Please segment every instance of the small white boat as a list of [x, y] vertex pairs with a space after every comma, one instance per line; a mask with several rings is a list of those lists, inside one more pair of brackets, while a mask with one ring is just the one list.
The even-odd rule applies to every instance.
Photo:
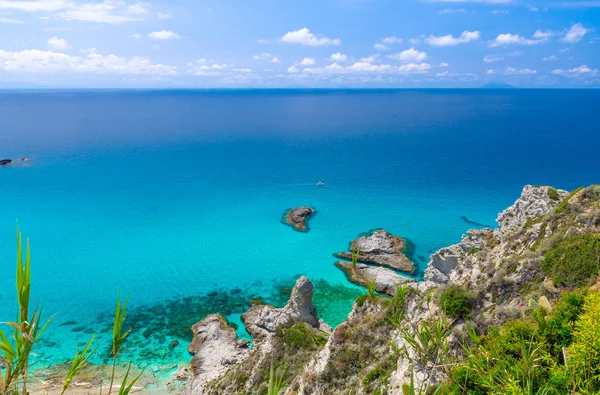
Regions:
[[318, 181], [316, 185], [319, 186], [325, 186], [325, 183], [321, 182], [323, 181]]

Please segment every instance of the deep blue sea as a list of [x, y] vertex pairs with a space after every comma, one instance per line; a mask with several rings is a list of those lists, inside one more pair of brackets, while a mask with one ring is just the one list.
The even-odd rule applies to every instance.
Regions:
[[[334, 264], [333, 253], [347, 249], [349, 242], [363, 232], [382, 227], [415, 243], [414, 257], [421, 275], [430, 254], [441, 247], [458, 242], [469, 226], [461, 217], [494, 227], [496, 215], [516, 199], [525, 184], [548, 184], [565, 190], [600, 181], [600, 90], [251, 90], [233, 91], [0, 91], [0, 158], [29, 157], [29, 161], [0, 169], [0, 322], [14, 318], [15, 221], [31, 241], [34, 303], [43, 305], [46, 316], [56, 314], [37, 353], [39, 364], [64, 362], [96, 331], [102, 347], [94, 361], [108, 361], [109, 332], [117, 291], [130, 296], [127, 326], [133, 329], [125, 354], [140, 364], [161, 365], [188, 359], [189, 326], [211, 312], [222, 312], [244, 332], [239, 317], [253, 298], [282, 305], [295, 278], [302, 273], [315, 281], [317, 305], [322, 318], [334, 325], [340, 322], [361, 290], [349, 284]], [[307, 233], [296, 232], [279, 222], [286, 209], [307, 204], [318, 210]]]

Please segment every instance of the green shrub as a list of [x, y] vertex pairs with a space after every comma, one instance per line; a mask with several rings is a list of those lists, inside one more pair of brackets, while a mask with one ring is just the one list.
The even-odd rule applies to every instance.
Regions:
[[558, 201], [560, 198], [558, 193], [556, 189], [552, 188], [549, 188], [547, 192], [547, 196], [552, 200]]
[[298, 350], [302, 349], [307, 350], [316, 349], [322, 347], [327, 342], [327, 337], [319, 334], [314, 330], [303, 323], [299, 323], [287, 329], [281, 329], [281, 336], [285, 345], [294, 349]]
[[471, 316], [473, 300], [469, 292], [457, 286], [452, 286], [441, 294], [441, 301], [442, 309], [447, 316], [454, 318], [462, 318], [467, 319]]
[[577, 193], [584, 188], [583, 186], [574, 190], [564, 199], [562, 201], [557, 208], [556, 207], [555, 213], [560, 214], [566, 212], [569, 208], [569, 202], [572, 197]]
[[599, 273], [600, 267], [600, 236], [588, 234], [581, 236], [572, 236], [565, 239], [557, 246], [546, 253], [541, 265], [544, 273], [550, 277], [555, 285], [570, 288], [591, 284], [595, 282]]

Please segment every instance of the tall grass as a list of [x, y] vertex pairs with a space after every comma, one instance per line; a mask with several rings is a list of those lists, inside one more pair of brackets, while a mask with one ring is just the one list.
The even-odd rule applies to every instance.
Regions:
[[17, 252], [16, 285], [18, 308], [15, 322], [3, 323], [12, 328], [9, 336], [0, 329], [0, 350], [2, 354], [1, 358], [5, 365], [4, 376], [0, 381], [0, 391], [7, 392], [11, 390], [18, 393], [18, 385], [20, 382], [23, 394], [28, 394], [27, 387], [30, 364], [30, 354], [35, 345], [40, 339], [52, 319], [42, 324], [42, 308], [35, 308], [30, 316], [30, 309], [31, 271], [30, 266], [31, 258], [29, 241], [28, 240], [23, 261], [23, 255], [22, 237], [17, 224], [16, 232], [17, 236]]
[[121, 302], [120, 291], [119, 290], [116, 306], [113, 328], [111, 353], [113, 356], [113, 362], [109, 392], [109, 395], [111, 394], [114, 381], [115, 371], [118, 355], [122, 345], [130, 332], [130, 330], [123, 332], [123, 323], [125, 318], [128, 301], [128, 297], [122, 305]]

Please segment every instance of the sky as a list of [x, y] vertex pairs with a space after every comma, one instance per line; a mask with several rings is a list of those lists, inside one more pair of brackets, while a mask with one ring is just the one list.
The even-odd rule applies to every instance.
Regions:
[[600, 88], [600, 0], [257, 0], [251, 1], [235, 0], [0, 0], [0, 88], [370, 88], [417, 88], [478, 87], [490, 82], [506, 83], [525, 88]]

